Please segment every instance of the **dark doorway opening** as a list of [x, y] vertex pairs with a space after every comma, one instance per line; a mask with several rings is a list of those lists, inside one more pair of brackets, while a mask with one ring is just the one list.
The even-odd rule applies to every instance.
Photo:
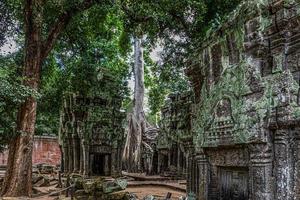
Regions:
[[98, 175], [103, 176], [105, 175], [105, 154], [96, 153], [95, 155], [94, 153], [94, 158], [92, 166], [92, 171], [94, 175]]
[[225, 168], [221, 167], [219, 173], [220, 171], [220, 200], [248, 200], [249, 198], [249, 172], [247, 168]]
[[152, 166], [152, 174], [157, 174], [158, 172], [158, 153], [156, 152], [154, 152], [152, 164], [153, 168]]
[[168, 167], [169, 158], [168, 160], [168, 155], [162, 155], [162, 172], [163, 172], [167, 171], [169, 166]]

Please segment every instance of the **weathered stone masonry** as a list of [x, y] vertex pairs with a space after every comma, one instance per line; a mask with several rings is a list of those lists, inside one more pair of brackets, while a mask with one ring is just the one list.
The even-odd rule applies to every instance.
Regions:
[[160, 133], [157, 140], [157, 155], [156, 160], [153, 161], [157, 163], [157, 173], [159, 174], [177, 177], [178, 178], [186, 178], [187, 171], [188, 157], [188, 150], [186, 147], [187, 145], [185, 141], [191, 137], [191, 106], [193, 102], [193, 97], [192, 92], [188, 91], [180, 94], [170, 94], [161, 112], [162, 113], [160, 123]]
[[262, 0], [244, 1], [222, 26], [215, 31], [208, 32], [208, 37], [199, 50], [193, 54], [186, 72], [190, 79], [195, 93], [195, 103], [192, 108], [194, 115], [192, 122], [191, 152], [188, 158], [188, 192], [196, 193], [198, 200], [238, 200], [242, 199], [261, 200], [293, 200], [300, 199], [300, 92], [299, 88], [300, 78], [300, 3], [295, 1]]
[[119, 94], [120, 90], [120, 86], [114, 81], [113, 77], [108, 74], [103, 74], [102, 78], [99, 82], [100, 89], [96, 88], [93, 92], [93, 95], [85, 96], [73, 94], [66, 94], [64, 100], [64, 104], [61, 117], [60, 139], [63, 147], [63, 165], [64, 173], [79, 173], [85, 175], [104, 175], [102, 176], [119, 175], [121, 172], [121, 159], [123, 147], [124, 136], [123, 121], [125, 117], [125, 113], [120, 110], [121, 108], [122, 99]]

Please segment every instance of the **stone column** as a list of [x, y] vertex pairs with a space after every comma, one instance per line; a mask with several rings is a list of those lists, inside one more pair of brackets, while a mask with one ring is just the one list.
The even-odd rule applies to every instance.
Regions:
[[173, 148], [172, 153], [172, 158], [171, 156], [172, 160], [171, 165], [173, 165], [175, 168], [177, 164], [178, 154], [177, 148]]
[[180, 160], [181, 162], [181, 154], [179, 146], [177, 149], [177, 172], [178, 176], [181, 176], [182, 172], [181, 164]]
[[197, 163], [198, 167], [199, 179], [198, 192], [197, 196], [199, 200], [204, 200], [208, 199], [208, 193], [209, 175], [209, 171], [208, 167], [209, 167], [207, 158], [205, 154], [203, 153], [201, 154], [196, 156]]
[[122, 153], [122, 149], [120, 146], [117, 150], [117, 161], [116, 159], [117, 165], [117, 170], [118, 174], [121, 174], [122, 170], [122, 155], [123, 157]]
[[161, 155], [159, 151], [158, 153], [158, 158], [157, 169], [157, 173], [160, 174], [161, 172]]
[[61, 156], [60, 161], [60, 169], [59, 170], [61, 173], [64, 172], [64, 154], [63, 147], [60, 143], [59, 145], [60, 153]]
[[274, 149], [275, 153], [275, 165], [276, 187], [276, 191], [275, 200], [290, 200], [299, 199], [300, 195], [300, 185], [299, 187], [300, 181], [300, 176], [299, 172], [300, 168], [300, 158], [299, 151], [300, 145], [299, 130], [282, 129], [284, 130], [277, 130], [275, 134], [275, 145]]
[[90, 152], [87, 156], [88, 158], [88, 162], [87, 175], [89, 176], [93, 174], [93, 170], [92, 167], [94, 162], [95, 156], [94, 154], [90, 154]]
[[192, 191], [192, 167], [193, 159], [188, 153], [187, 156], [187, 193], [191, 193]]
[[74, 149], [73, 144], [72, 137], [69, 137], [68, 140], [69, 146], [68, 151], [68, 155], [67, 155], [69, 158], [69, 163], [68, 161], [69, 165], [69, 172], [72, 173], [74, 168], [73, 169], [74, 164], [73, 157], [73, 147]]
[[272, 164], [273, 159], [272, 154], [273, 156], [272, 145], [269, 143], [258, 143], [254, 144], [250, 144], [249, 146], [250, 152], [250, 168], [249, 172], [250, 184], [251, 196], [251, 200], [273, 200], [274, 198], [274, 187], [273, 166], [273, 162]]
[[78, 139], [77, 143], [78, 147], [79, 161], [79, 173], [82, 174], [84, 173], [84, 161], [83, 156], [84, 158], [83, 141], [85, 136], [84, 135], [84, 123], [81, 121], [77, 121], [76, 131]]
[[68, 146], [68, 141], [67, 143], [68, 139], [66, 137], [63, 142], [63, 154], [64, 168], [64, 172], [65, 174], [69, 172], [69, 162], [68, 151], [69, 153]]
[[171, 156], [172, 150], [171, 148], [168, 152], [168, 169], [170, 169], [171, 163]]
[[84, 170], [84, 160], [83, 159], [84, 155], [82, 143], [80, 138], [79, 142], [80, 152], [80, 164], [79, 162], [80, 168], [80, 172], [78, 173], [83, 174]]
[[191, 192], [196, 194], [196, 176], [195, 178], [196, 174], [196, 164], [194, 154], [192, 157], [191, 169], [192, 167], [191, 174], [191, 187], [192, 185], [191, 189]]
[[72, 137], [73, 149], [73, 166], [74, 164], [73, 171], [74, 173], [78, 173], [79, 171], [79, 158], [78, 160], [79, 156], [78, 149], [79, 148], [77, 144], [78, 144], [78, 140], [73, 133]]
[[111, 160], [111, 175], [113, 175], [113, 176], [118, 174], [116, 168], [117, 168], [116, 157], [117, 153], [116, 149], [112, 149]]
[[295, 141], [295, 151], [294, 149], [295, 155], [295, 163], [294, 180], [295, 180], [294, 187], [295, 196], [294, 199], [300, 199], [300, 128], [298, 128], [294, 131]]
[[83, 139], [82, 142], [83, 159], [83, 175], [85, 176], [89, 175], [90, 170], [89, 163], [89, 147], [87, 142]]
[[184, 154], [184, 159], [183, 157], [184, 161], [183, 160], [184, 163], [184, 173], [187, 178], [188, 168], [188, 154]]
[[289, 180], [291, 175], [290, 171], [289, 162], [290, 160], [288, 159], [289, 155], [289, 143], [288, 139], [289, 131], [287, 130], [277, 130], [275, 133], [274, 149], [275, 153], [275, 168], [276, 186], [276, 190], [275, 199], [278, 200], [282, 200], [284, 199], [289, 200], [290, 198], [289, 191], [289, 184], [290, 184]]
[[196, 179], [195, 182], [197, 199], [200, 200], [207, 200], [208, 198], [208, 187], [209, 181], [208, 166], [208, 162], [205, 154], [203, 153], [196, 155], [194, 160], [196, 161], [195, 178]]
[[108, 155], [105, 155], [105, 161], [104, 172], [105, 176], [109, 176], [110, 174], [110, 165], [109, 167], [110, 157], [112, 156]]

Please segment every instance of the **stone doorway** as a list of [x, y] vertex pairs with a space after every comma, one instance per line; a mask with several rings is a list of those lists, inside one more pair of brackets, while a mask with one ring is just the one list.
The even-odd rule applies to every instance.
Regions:
[[108, 164], [108, 163], [105, 162], [108, 161], [104, 158], [109, 155], [106, 154], [96, 153], [93, 155], [92, 170], [93, 175], [104, 176], [106, 175], [106, 169], [105, 169]]
[[154, 152], [152, 164], [152, 174], [157, 174], [158, 172], [158, 152], [156, 152], [158, 151]]
[[220, 174], [219, 179], [220, 177], [220, 200], [248, 200], [249, 198], [249, 173], [247, 168], [230, 168], [220, 167], [219, 170]]
[[168, 170], [169, 170], [169, 162], [168, 155], [162, 155], [162, 172], [164, 172]]

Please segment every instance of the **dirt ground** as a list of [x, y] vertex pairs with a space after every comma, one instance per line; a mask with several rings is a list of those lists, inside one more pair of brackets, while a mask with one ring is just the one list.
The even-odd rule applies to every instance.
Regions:
[[[178, 200], [180, 196], [182, 196], [186, 195], [182, 192], [171, 189], [166, 187], [160, 186], [136, 186], [134, 187], [130, 187], [125, 190], [128, 191], [128, 192], [136, 194], [139, 199], [143, 199], [146, 195], [153, 195], [156, 197], [162, 198], [165, 197], [168, 192], [172, 193], [172, 199], [174, 200]], [[30, 200], [53, 200], [57, 197], [50, 197], [46, 195], [42, 197], [31, 198]], [[29, 199], [27, 198], [21, 198], [17, 200], [27, 200]], [[17, 199], [14, 199], [12, 200], [16, 200]], [[0, 199], [1, 200], [1, 196]]]
[[143, 186], [139, 187], [130, 187], [125, 190], [129, 192], [137, 195], [139, 199], [143, 199], [146, 195], [150, 195], [150, 194], [155, 196], [161, 198], [165, 197], [168, 192], [172, 193], [172, 199], [176, 200], [180, 198], [178, 197], [185, 196], [185, 193], [170, 189], [166, 187], [160, 186]]
[[[152, 195], [159, 198], [165, 198], [168, 192], [172, 193], [172, 197], [171, 195], [172, 200], [178, 200], [180, 196], [185, 196], [185, 194], [182, 190], [182, 188], [185, 188], [185, 184], [183, 184], [178, 181], [170, 181], [156, 180], [156, 178], [151, 177], [147, 177], [147, 179], [143, 181], [129, 181], [129, 185], [126, 189], [128, 192], [136, 194], [139, 199], [143, 199], [144, 197], [148, 195]], [[60, 189], [54, 187], [56, 186], [54, 185], [47, 187], [41, 187], [37, 188], [40, 192], [44, 194], [40, 197], [30, 198], [30, 200], [52, 200], [56, 199], [58, 197], [50, 197], [48, 194], [56, 190], [56, 191]], [[28, 198], [9, 198], [9, 200], [29, 200]], [[170, 187], [162, 185], [161, 186], [162, 182], [164, 182], [170, 186], [174, 187]], [[175, 189], [175, 188], [179, 188], [180, 189]], [[2, 200], [1, 196], [0, 200]], [[159, 184], [157, 185], [154, 184]]]
[[[142, 186], [140, 187], [136, 186], [134, 187], [130, 187], [125, 190], [128, 191], [128, 192], [136, 194], [139, 199], [143, 199], [146, 195], [153, 195], [156, 197], [162, 198], [165, 197], [168, 192], [172, 193], [172, 199], [174, 200], [178, 200], [180, 196], [182, 196], [186, 195], [182, 192], [181, 192], [167, 188], [168, 187], [158, 186]], [[30, 198], [33, 200], [53, 200], [56, 198], [54, 197], [45, 196], [43, 197]], [[24, 198], [24, 200], [26, 199], [27, 200], [27, 198]]]

